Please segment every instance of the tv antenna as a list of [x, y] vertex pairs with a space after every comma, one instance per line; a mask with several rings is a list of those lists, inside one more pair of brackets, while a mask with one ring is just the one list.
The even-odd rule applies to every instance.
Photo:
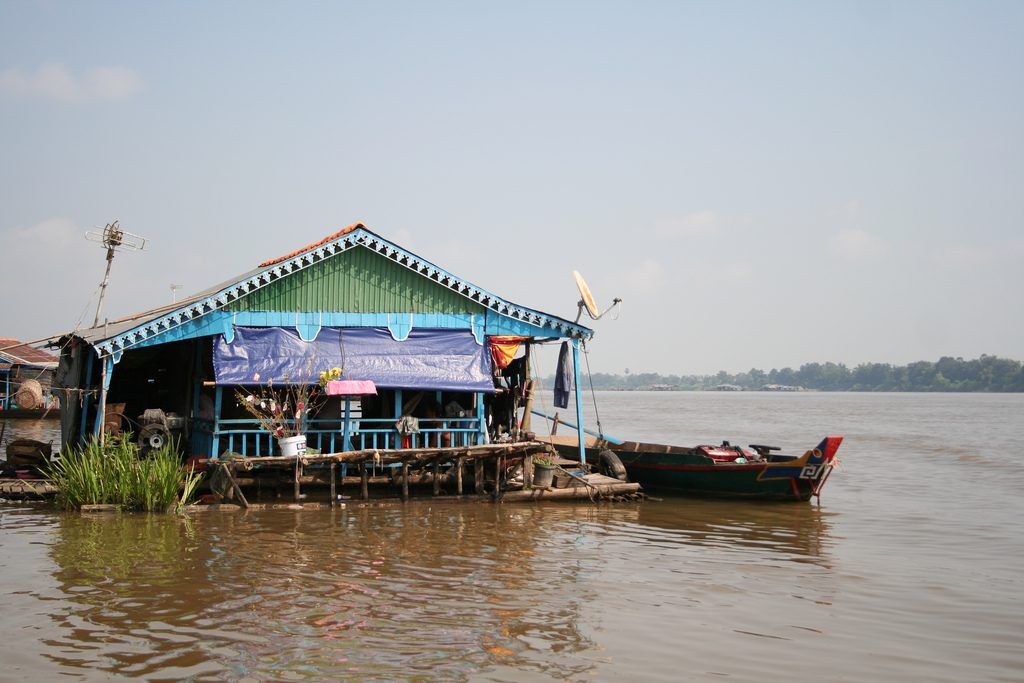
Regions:
[[592, 320], [598, 320], [622, 303], [622, 299], [617, 297], [613, 298], [612, 304], [605, 311], [601, 312], [593, 295], [583, 276], [577, 271], [573, 271], [573, 275], [575, 279], [581, 298], [578, 304], [578, 314], [575, 322], [578, 323], [585, 309]]
[[183, 285], [171, 283], [169, 286], [172, 294], [172, 303], [176, 303], [176, 290], [182, 289]]
[[93, 327], [97, 327], [100, 319], [100, 314], [105, 293], [108, 284], [112, 262], [116, 251], [124, 250], [133, 251], [140, 251], [144, 249], [146, 243], [146, 239], [121, 229], [117, 220], [105, 226], [102, 230], [97, 227], [87, 232], [85, 236], [87, 240], [99, 243], [107, 249], [105, 275], [100, 287], [99, 297]]

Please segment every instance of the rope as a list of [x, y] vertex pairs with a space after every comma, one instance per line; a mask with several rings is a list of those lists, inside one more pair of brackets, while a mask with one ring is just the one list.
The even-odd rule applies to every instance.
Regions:
[[587, 367], [587, 371], [595, 412], [596, 423], [600, 437], [603, 438], [603, 430], [599, 414], [593, 382], [589, 362], [589, 353], [587, 349], [585, 341], [583, 341], [582, 344], [585, 359]]

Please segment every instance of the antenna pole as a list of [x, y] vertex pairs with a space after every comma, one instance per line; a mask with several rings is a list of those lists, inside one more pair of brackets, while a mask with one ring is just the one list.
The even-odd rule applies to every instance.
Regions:
[[85, 234], [87, 240], [101, 243], [107, 249], [106, 260], [106, 267], [104, 277], [100, 287], [99, 295], [93, 327], [98, 327], [104, 298], [109, 281], [112, 263], [116, 249], [127, 249], [139, 251], [145, 248], [146, 239], [120, 229], [117, 219], [111, 223], [107, 224], [101, 232], [98, 228]]
[[97, 327], [99, 323], [103, 300], [107, 286], [108, 286], [110, 273], [115, 251], [113, 246], [108, 246], [106, 260], [106, 268], [104, 278], [101, 284], [100, 289], [98, 302], [93, 327]]

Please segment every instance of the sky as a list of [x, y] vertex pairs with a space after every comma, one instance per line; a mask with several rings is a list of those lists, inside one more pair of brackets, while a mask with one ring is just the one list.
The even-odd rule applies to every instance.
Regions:
[[0, 0], [0, 335], [32, 340], [92, 322], [105, 253], [83, 235], [113, 220], [148, 240], [145, 251], [117, 255], [103, 313], [111, 318], [171, 302], [171, 283], [196, 292], [358, 221], [439, 265], [514, 302], [573, 319], [578, 297], [571, 271], [581, 270], [602, 306], [622, 297], [619, 315], [595, 322], [589, 357], [593, 371], [689, 374], [792, 366], [813, 361], [900, 363], [985, 353], [1024, 358], [1024, 2], [562, 2], [480, 3], [37, 2]]

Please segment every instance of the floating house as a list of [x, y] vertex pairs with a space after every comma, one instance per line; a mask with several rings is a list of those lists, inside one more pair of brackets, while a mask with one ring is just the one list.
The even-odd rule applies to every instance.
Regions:
[[[325, 453], [372, 449], [473, 446], [520, 438], [529, 421], [530, 348], [533, 344], [566, 341], [577, 380], [580, 344], [593, 336], [592, 330], [565, 319], [514, 303], [467, 281], [357, 223], [292, 253], [265, 261], [252, 270], [174, 304], [61, 335], [50, 342], [62, 349], [57, 377], [62, 399], [62, 437], [67, 447], [104, 431], [130, 430], [152, 439], [178, 438], [189, 454], [215, 459], [228, 452], [248, 457], [278, 455], [276, 440], [240, 404], [240, 397], [257, 387], [316, 384], [320, 371], [339, 367], [345, 380], [372, 381], [376, 395], [332, 398], [307, 424], [307, 444]], [[583, 421], [577, 394], [576, 423], [583, 444]]]
[[54, 371], [58, 364], [58, 358], [50, 353], [30, 346], [14, 338], [0, 338], [0, 410], [9, 415], [45, 411], [52, 403], [50, 392]]

